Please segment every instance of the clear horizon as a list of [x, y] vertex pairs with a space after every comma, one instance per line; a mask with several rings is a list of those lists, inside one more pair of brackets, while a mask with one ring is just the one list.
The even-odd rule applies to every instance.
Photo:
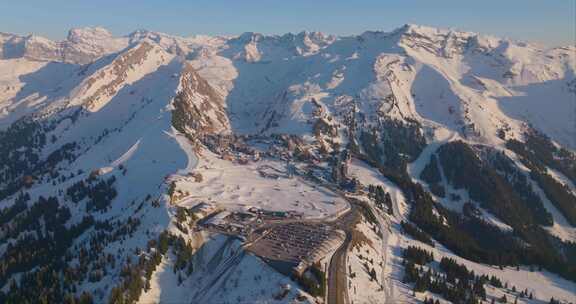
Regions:
[[464, 3], [452, 0], [429, 2], [413, 0], [379, 2], [368, 0], [359, 0], [352, 3], [341, 1], [319, 1], [311, 3], [301, 0], [276, 3], [260, 0], [233, 1], [217, 0], [202, 4], [195, 1], [174, 0], [165, 5], [151, 0], [122, 2], [106, 0], [96, 2], [62, 0], [57, 3], [38, 0], [25, 1], [0, 4], [0, 31], [22, 35], [35, 34], [56, 40], [64, 39], [71, 28], [100, 26], [109, 30], [116, 36], [122, 36], [140, 28], [180, 36], [188, 36], [197, 34], [214, 35], [236, 35], [246, 32], [259, 32], [265, 34], [281, 34], [289, 32], [317, 31], [338, 35], [358, 34], [367, 30], [380, 30], [389, 31], [408, 23], [443, 28], [451, 28], [518, 40], [535, 42], [550, 46], [576, 44], [576, 0], [539, 1], [531, 0], [484, 1], [480, 3]]

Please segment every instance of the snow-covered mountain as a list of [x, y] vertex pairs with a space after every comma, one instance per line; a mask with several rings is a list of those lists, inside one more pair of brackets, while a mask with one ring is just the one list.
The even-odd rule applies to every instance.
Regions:
[[[412, 296], [409, 283], [402, 283], [402, 249], [415, 244], [433, 250], [439, 262], [442, 256], [454, 258], [479, 274], [496, 275], [520, 290], [490, 287], [488, 299], [530, 290], [535, 299], [521, 298], [526, 303], [555, 298], [574, 301], [576, 269], [557, 265], [576, 265], [576, 45], [546, 49], [538, 45], [461, 31], [406, 25], [390, 32], [370, 31], [354, 36], [339, 37], [315, 32], [279, 35], [245, 33], [236, 37], [180, 37], [142, 30], [117, 38], [104, 28], [72, 29], [65, 41], [0, 33], [0, 287], [0, 302], [83, 300], [96, 302], [271, 303], [316, 302], [324, 301], [305, 282], [287, 276], [249, 251], [251, 243], [201, 228], [195, 211], [198, 203], [208, 203], [225, 212], [244, 212], [251, 207], [301, 214], [305, 220], [330, 222], [360, 200], [369, 203], [377, 220], [364, 214], [351, 230], [367, 239], [348, 249], [351, 276], [346, 296], [353, 303], [385, 298], [387, 303], [416, 302], [435, 295], [429, 291]], [[388, 214], [379, 210], [367, 185], [379, 185], [392, 196]], [[413, 224], [434, 240], [427, 245], [406, 235], [405, 221]], [[364, 270], [362, 251], [378, 261], [378, 277]], [[509, 257], [493, 245], [499, 242], [511, 244]], [[283, 178], [282, 171], [295, 171], [298, 178]], [[372, 289], [361, 295], [354, 290], [365, 285]], [[332, 264], [329, 254], [317, 263]], [[453, 241], [460, 224], [464, 233]]]

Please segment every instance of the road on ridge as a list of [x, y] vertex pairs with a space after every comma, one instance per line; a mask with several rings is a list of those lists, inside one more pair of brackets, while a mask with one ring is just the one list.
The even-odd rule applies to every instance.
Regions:
[[347, 250], [351, 240], [351, 236], [350, 233], [346, 233], [346, 237], [344, 242], [336, 251], [331, 258], [328, 272], [327, 297], [327, 304], [348, 304], [347, 284], [346, 259]]
[[347, 289], [347, 275], [346, 264], [347, 254], [352, 237], [351, 231], [359, 216], [358, 208], [355, 204], [351, 203], [351, 210], [337, 220], [338, 229], [339, 228], [345, 231], [346, 237], [343, 243], [335, 252], [332, 256], [328, 268], [327, 291], [327, 304], [346, 304], [350, 303]]

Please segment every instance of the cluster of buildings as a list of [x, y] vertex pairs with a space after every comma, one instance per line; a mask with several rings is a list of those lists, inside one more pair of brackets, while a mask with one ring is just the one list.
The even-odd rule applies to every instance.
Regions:
[[301, 219], [304, 215], [295, 211], [274, 211], [266, 210], [255, 207], [251, 207], [245, 211], [241, 212], [235, 212], [219, 209], [213, 204], [203, 202], [191, 208], [192, 214], [201, 221], [199, 222], [203, 227], [223, 233], [247, 237], [253, 231], [265, 223], [272, 221]]
[[251, 230], [249, 225], [252, 221], [252, 219], [248, 219], [246, 224], [241, 223], [234, 220], [234, 214], [229, 211], [221, 211], [206, 219], [202, 224], [205, 227], [222, 233], [239, 235], [246, 236]]
[[281, 220], [288, 219], [301, 219], [303, 216], [303, 214], [299, 212], [291, 210], [289, 211], [273, 211], [262, 209], [256, 207], [252, 207], [247, 210], [256, 215], [263, 221]]
[[202, 202], [198, 204], [191, 208], [191, 211], [194, 217], [198, 219], [202, 219], [215, 212], [218, 210], [216, 206], [212, 204], [204, 202]]
[[227, 134], [221, 134], [217, 135], [204, 136], [202, 143], [212, 151], [221, 155], [222, 159], [236, 162], [240, 164], [247, 164], [252, 161], [259, 161], [261, 157], [260, 152], [246, 144], [245, 140], [250, 139], [250, 137], [241, 135]]

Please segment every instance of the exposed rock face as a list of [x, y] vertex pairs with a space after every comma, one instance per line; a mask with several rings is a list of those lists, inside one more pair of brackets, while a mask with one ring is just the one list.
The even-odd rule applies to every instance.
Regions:
[[173, 102], [174, 108], [172, 112], [172, 123], [175, 128], [189, 137], [196, 139], [200, 136], [216, 134], [226, 132], [230, 130], [230, 126], [224, 105], [224, 100], [189, 64], [185, 64], [181, 73], [180, 84], [180, 88]]

